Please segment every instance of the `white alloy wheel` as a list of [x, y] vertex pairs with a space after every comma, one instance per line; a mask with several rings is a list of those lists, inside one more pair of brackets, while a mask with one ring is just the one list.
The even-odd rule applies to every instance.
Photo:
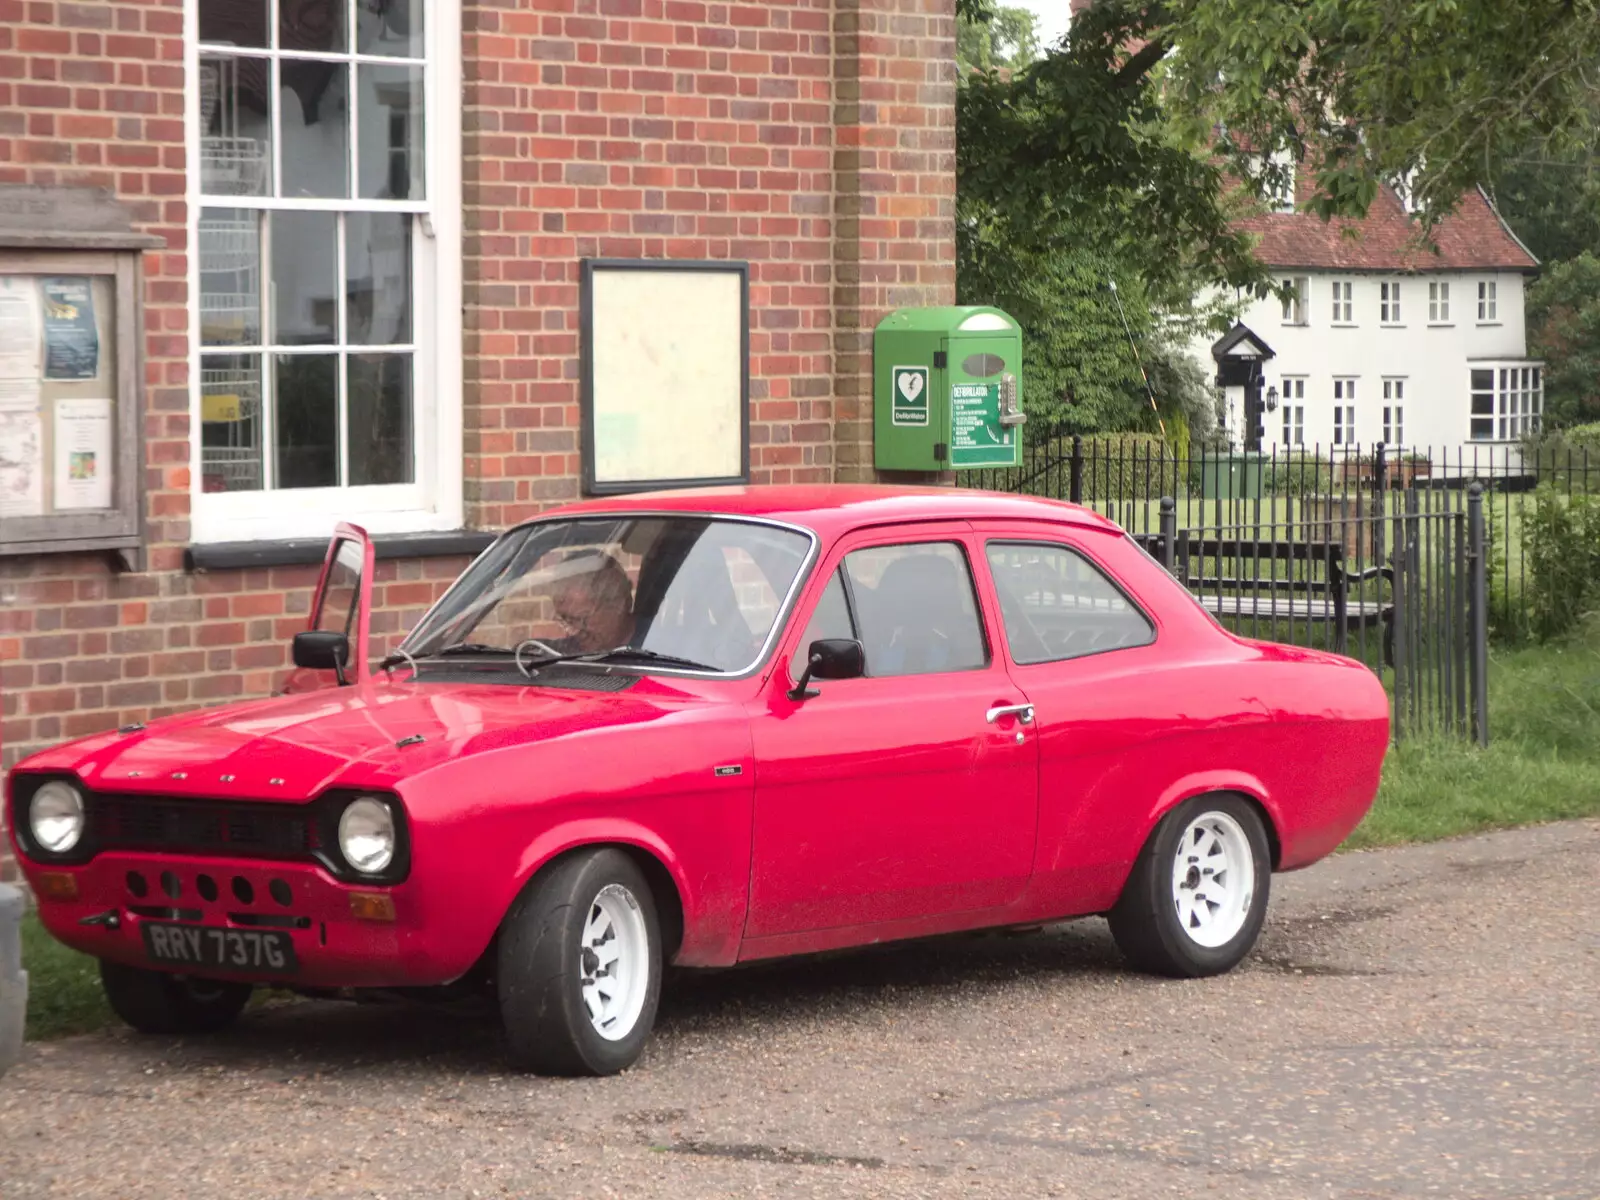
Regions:
[[592, 904], [581, 935], [579, 951], [582, 997], [595, 1032], [608, 1041], [623, 1040], [634, 1030], [648, 994], [652, 964], [647, 926], [637, 898], [623, 884], [611, 883], [600, 890]]
[[1225, 945], [1237, 935], [1251, 913], [1256, 868], [1250, 840], [1237, 820], [1227, 813], [1213, 810], [1200, 814], [1184, 829], [1172, 858], [1172, 897], [1180, 929], [1197, 945], [1211, 950]]

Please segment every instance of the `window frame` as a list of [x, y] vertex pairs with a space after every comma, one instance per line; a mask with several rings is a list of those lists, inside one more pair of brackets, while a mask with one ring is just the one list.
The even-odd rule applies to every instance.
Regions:
[[[463, 300], [461, 98], [463, 68], [461, 14], [458, 5], [427, 5], [423, 26], [423, 200], [376, 200], [203, 194], [199, 0], [184, 0], [185, 142], [187, 223], [189, 447], [190, 541], [197, 544], [330, 537], [337, 520], [356, 521], [374, 534], [448, 532], [464, 526]], [[199, 234], [202, 208], [231, 208], [272, 212], [406, 213], [412, 215], [412, 336], [411, 429], [415, 469], [412, 483], [219, 492], [203, 491], [202, 357], [237, 353], [232, 347], [202, 345]], [[261, 238], [259, 295], [265, 311], [271, 275], [270, 248]], [[259, 354], [263, 379], [279, 354], [264, 327]], [[381, 56], [357, 55], [352, 27], [350, 49], [330, 58], [353, 64], [376, 63]], [[231, 47], [239, 57], [273, 60], [285, 53], [271, 48]], [[343, 329], [337, 347], [304, 351], [354, 355], [366, 348], [349, 344]], [[273, 162], [282, 157], [279, 117], [274, 116]], [[268, 19], [275, 31], [278, 21], [277, 0], [269, 0]], [[351, 103], [355, 102], [360, 70], [351, 67]], [[277, 451], [262, 438], [262, 461]], [[316, 58], [317, 54], [288, 52], [289, 58]], [[399, 66], [417, 61], [392, 59]]]
[[[986, 534], [983, 539], [983, 561], [991, 592], [995, 599], [996, 616], [1008, 664], [1023, 668], [1074, 662], [1118, 652], [1142, 649], [1155, 644], [1160, 638], [1160, 626], [1112, 571], [1082, 548], [1065, 541], [1000, 534]], [[1132, 645], [1109, 647], [1080, 654], [1026, 661], [1018, 659], [1012, 647], [1010, 633], [1006, 626], [1003, 606], [999, 602], [999, 587], [989, 555], [989, 548], [996, 545], [1061, 551], [1075, 556], [1095, 571], [1145, 624], [1149, 636], [1145, 641]]]
[[1310, 323], [1309, 307], [1310, 277], [1302, 275], [1289, 277], [1284, 283], [1291, 289], [1291, 294], [1281, 300], [1282, 308], [1281, 324], [1287, 327], [1308, 327]]
[[1431, 280], [1429, 284], [1429, 298], [1428, 325], [1433, 326], [1452, 326], [1451, 313], [1450, 280]]
[[1355, 412], [1358, 377], [1339, 376], [1332, 379], [1333, 411], [1333, 446], [1350, 447], [1357, 445]]
[[[1469, 360], [1468, 381], [1468, 442], [1482, 444], [1512, 444], [1542, 429], [1546, 366], [1542, 360], [1515, 359]], [[1488, 383], [1481, 386], [1475, 377], [1479, 375], [1488, 375]], [[1487, 431], [1479, 434], [1474, 427], [1480, 424], [1487, 425]], [[1485, 408], [1478, 412], [1475, 407], [1482, 400]]]
[[1387, 327], [1404, 327], [1401, 303], [1401, 280], [1380, 280], [1380, 325]]
[[1333, 294], [1332, 317], [1331, 324], [1336, 327], [1352, 327], [1356, 325], [1354, 313], [1354, 279], [1331, 279]]
[[1280, 381], [1281, 385], [1280, 404], [1283, 415], [1284, 440], [1280, 443], [1287, 447], [1304, 446], [1304, 413], [1307, 376], [1281, 376]]
[[1500, 325], [1498, 315], [1498, 279], [1483, 279], [1478, 281], [1477, 324], [1482, 325]]
[[[1404, 409], [1408, 403], [1404, 390], [1409, 377], [1389, 376], [1383, 378], [1381, 383], [1383, 444], [1389, 448], [1404, 447]], [[1392, 430], [1396, 436], [1391, 437]]]

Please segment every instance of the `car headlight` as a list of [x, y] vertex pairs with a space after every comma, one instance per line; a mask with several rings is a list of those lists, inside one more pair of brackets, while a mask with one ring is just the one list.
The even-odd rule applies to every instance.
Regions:
[[29, 804], [29, 827], [33, 838], [40, 848], [50, 854], [64, 854], [73, 849], [82, 837], [85, 824], [85, 810], [83, 796], [77, 788], [63, 781], [50, 781], [41, 786], [33, 795]]
[[352, 867], [365, 874], [380, 874], [393, 862], [396, 846], [396, 827], [393, 812], [386, 802], [370, 797], [358, 797], [345, 808], [338, 822], [338, 841], [341, 854]]

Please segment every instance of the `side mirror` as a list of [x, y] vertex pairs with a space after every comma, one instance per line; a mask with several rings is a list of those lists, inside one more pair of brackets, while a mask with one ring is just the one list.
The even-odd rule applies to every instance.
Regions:
[[294, 665], [299, 668], [334, 671], [340, 685], [347, 683], [344, 670], [349, 660], [350, 646], [347, 634], [335, 631], [303, 631], [293, 636], [292, 655]]
[[865, 658], [863, 645], [855, 639], [820, 639], [812, 642], [809, 648], [807, 666], [796, 686], [788, 693], [790, 699], [798, 701], [818, 695], [817, 691], [807, 686], [812, 679], [841, 680], [862, 677], [865, 673]]

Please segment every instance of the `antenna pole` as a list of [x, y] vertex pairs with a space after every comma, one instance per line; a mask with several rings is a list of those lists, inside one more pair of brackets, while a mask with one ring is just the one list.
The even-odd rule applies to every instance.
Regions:
[[1167, 437], [1164, 422], [1162, 418], [1144, 367], [1123, 308], [1115, 279], [1108, 280], [1109, 289], [1116, 303], [1135, 361], [1140, 373], [1153, 412], [1156, 416], [1163, 440]]

